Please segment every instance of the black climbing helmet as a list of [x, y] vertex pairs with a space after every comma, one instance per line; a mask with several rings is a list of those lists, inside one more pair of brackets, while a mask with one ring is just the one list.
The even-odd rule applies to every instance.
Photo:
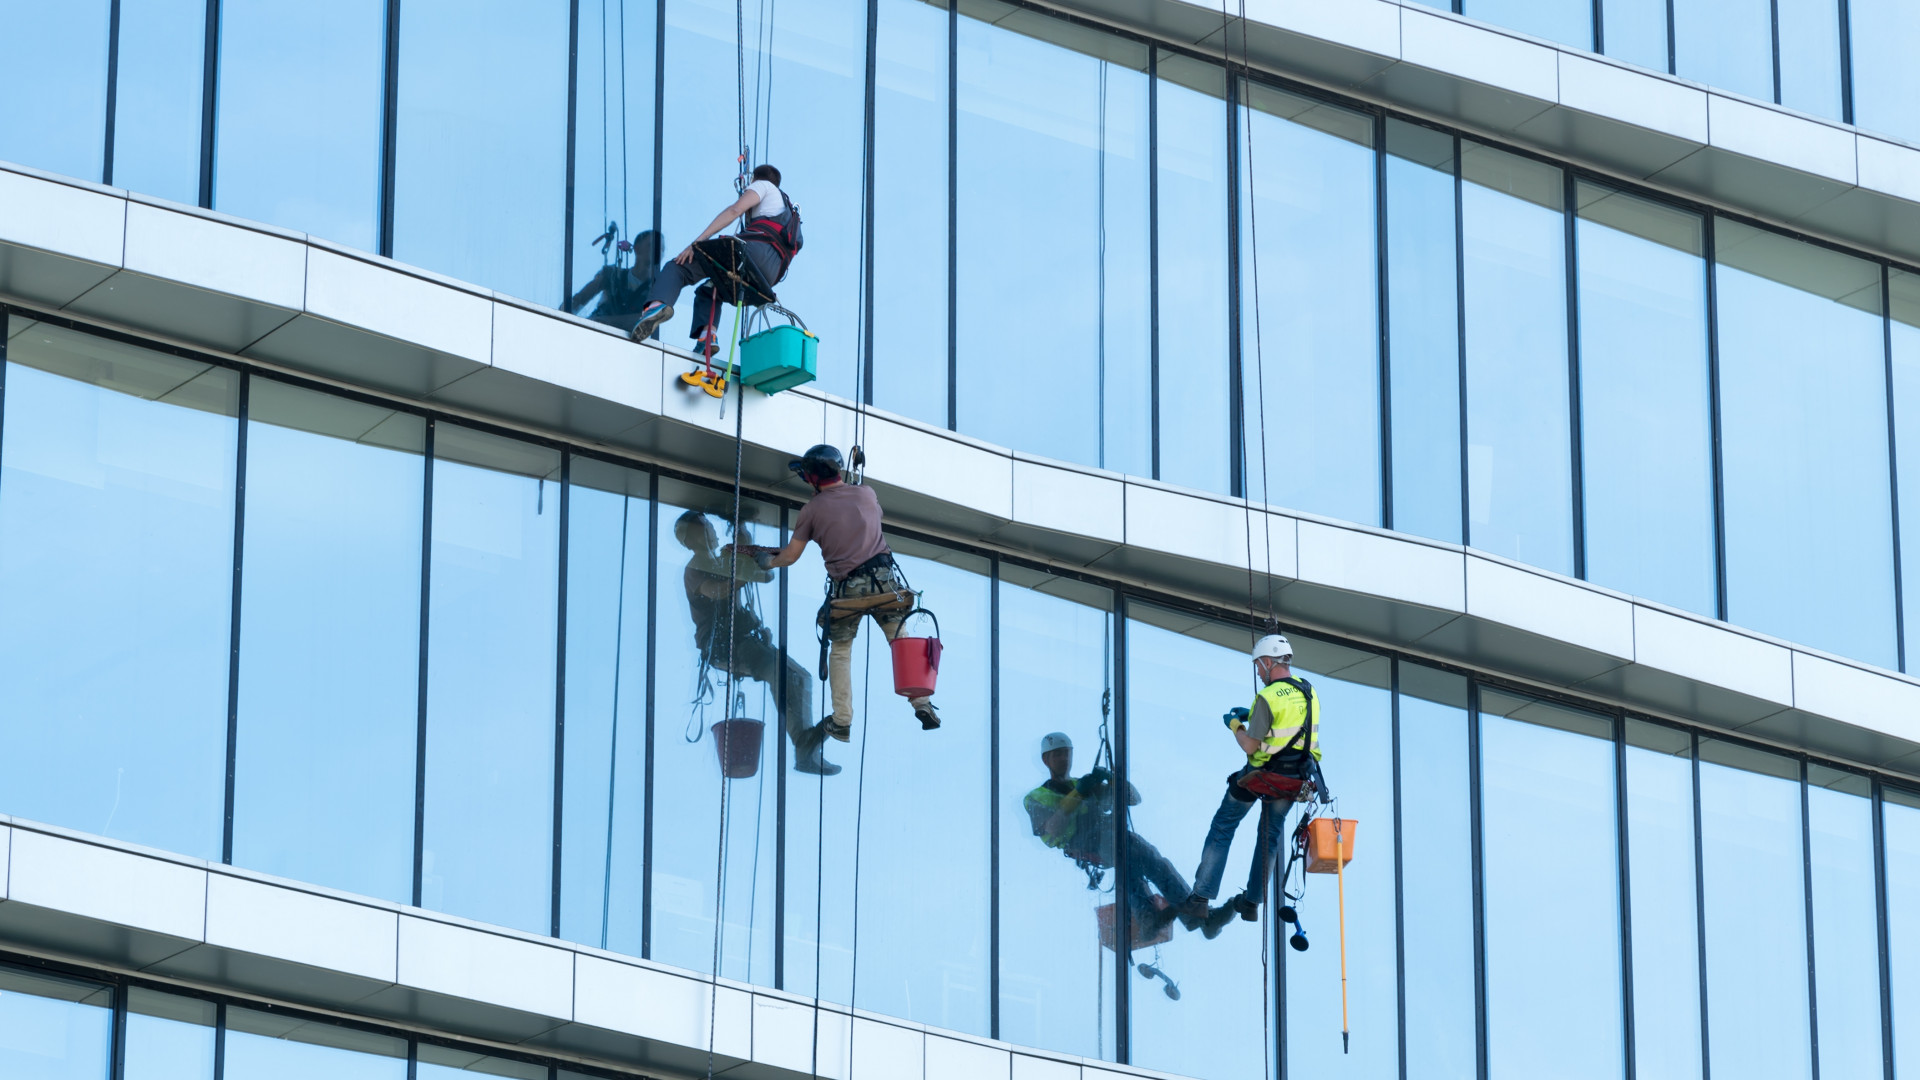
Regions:
[[845, 461], [840, 451], [832, 445], [820, 444], [809, 448], [801, 458], [789, 462], [789, 469], [811, 483], [822, 483], [839, 478], [845, 469]]

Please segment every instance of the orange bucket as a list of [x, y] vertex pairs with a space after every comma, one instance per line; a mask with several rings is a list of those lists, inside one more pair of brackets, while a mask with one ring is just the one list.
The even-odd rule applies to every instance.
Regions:
[[[1306, 873], [1336, 873], [1353, 859], [1358, 820], [1346, 819], [1315, 818], [1309, 823]], [[1340, 835], [1336, 843], [1336, 822], [1338, 823]]]

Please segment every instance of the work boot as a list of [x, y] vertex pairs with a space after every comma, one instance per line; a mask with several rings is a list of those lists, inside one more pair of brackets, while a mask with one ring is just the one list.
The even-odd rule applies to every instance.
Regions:
[[651, 301], [643, 309], [639, 319], [630, 334], [630, 339], [636, 342], [642, 342], [652, 337], [659, 325], [670, 319], [674, 312], [672, 306], [659, 301]]
[[1177, 907], [1177, 915], [1187, 929], [1192, 930], [1200, 928], [1209, 912], [1209, 898], [1191, 893], [1188, 898]]
[[1168, 905], [1163, 907], [1150, 908], [1136, 916], [1137, 932], [1141, 940], [1152, 939], [1168, 926], [1178, 914], [1178, 908]]
[[826, 734], [822, 725], [816, 725], [804, 732], [796, 742], [795, 768], [797, 772], [822, 776], [833, 776], [841, 772], [841, 766], [824, 760], [823, 745]]
[[843, 743], [850, 742], [850, 724], [838, 724], [831, 715], [821, 721], [819, 728], [824, 731], [825, 735]]
[[923, 730], [933, 730], [941, 727], [941, 721], [933, 704], [929, 702], [915, 707], [914, 715], [921, 723]]
[[[1190, 898], [1189, 900], [1176, 905], [1172, 905], [1169, 910], [1173, 912], [1187, 931], [1201, 930], [1207, 911], [1207, 907], [1204, 898]], [[1197, 907], [1192, 903], [1193, 899], [1200, 901]]]
[[1260, 901], [1257, 897], [1244, 892], [1231, 901], [1230, 905], [1236, 910], [1244, 921], [1257, 922], [1259, 918], [1258, 910]]
[[1202, 928], [1203, 936], [1210, 940], [1217, 937], [1238, 912], [1237, 898], [1207, 912]]

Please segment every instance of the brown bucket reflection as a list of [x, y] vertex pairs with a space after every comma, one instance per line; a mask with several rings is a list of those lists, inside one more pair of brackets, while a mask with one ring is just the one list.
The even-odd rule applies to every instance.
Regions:
[[759, 719], [732, 718], [714, 723], [711, 728], [723, 775], [729, 779], [746, 778], [755, 775], [759, 766], [764, 725]]

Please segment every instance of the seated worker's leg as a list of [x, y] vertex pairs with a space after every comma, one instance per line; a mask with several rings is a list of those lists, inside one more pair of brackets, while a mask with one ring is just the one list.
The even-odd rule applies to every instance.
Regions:
[[737, 676], [752, 678], [778, 689], [784, 679], [786, 703], [781, 715], [782, 723], [796, 750], [796, 770], [832, 776], [840, 771], [839, 767], [825, 761], [821, 752], [821, 743], [825, 733], [815, 728], [812, 721], [811, 680], [805, 670], [779, 652], [770, 631], [757, 623], [752, 632], [741, 638], [738, 653], [740, 664], [734, 671]]
[[1185, 879], [1172, 864], [1152, 845], [1130, 830], [1125, 836], [1127, 862], [1130, 872], [1150, 882], [1171, 905], [1184, 904], [1192, 892]]
[[1234, 833], [1253, 804], [1252, 798], [1242, 801], [1239, 789], [1229, 782], [1225, 795], [1213, 819], [1204, 843], [1200, 862], [1194, 877], [1190, 906], [1202, 906], [1217, 896]]
[[[630, 335], [633, 341], [641, 341], [651, 337], [660, 324], [672, 316], [674, 304], [685, 287], [705, 279], [706, 274], [695, 261], [686, 266], [669, 259], [654, 277], [645, 305]], [[697, 320], [696, 325], [703, 324], [704, 320]]]
[[1293, 802], [1277, 799], [1262, 800], [1258, 837], [1250, 870], [1247, 887], [1238, 899], [1237, 905], [1244, 918], [1253, 919], [1258, 906], [1266, 897], [1275, 856], [1284, 840], [1286, 825]]
[[712, 281], [704, 281], [696, 288], [688, 336], [695, 341], [695, 352], [704, 358], [711, 358], [715, 351], [715, 345], [719, 332], [715, 317], [715, 302]]

